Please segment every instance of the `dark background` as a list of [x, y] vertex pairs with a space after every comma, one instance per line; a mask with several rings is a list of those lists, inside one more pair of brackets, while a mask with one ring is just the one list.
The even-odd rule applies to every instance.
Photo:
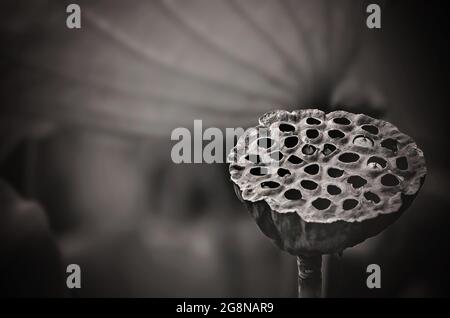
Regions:
[[[162, 297], [166, 296], [291, 297], [296, 295], [296, 259], [280, 251], [262, 234], [234, 195], [225, 164], [172, 164], [170, 132], [177, 127], [193, 128], [193, 119], [204, 119], [204, 127], [252, 127], [262, 113], [274, 109], [320, 108], [326, 110], [341, 108], [389, 120], [414, 139], [425, 154], [428, 170], [426, 182], [411, 208], [397, 222], [380, 235], [344, 252], [344, 256], [325, 257], [326, 297], [426, 297], [449, 296], [449, 195], [448, 90], [449, 76], [448, 19], [443, 1], [382, 1], [382, 29], [369, 31], [365, 26], [367, 1], [238, 1], [238, 5], [225, 1], [169, 1], [169, 7], [158, 1], [78, 1], [82, 10], [82, 30], [70, 30], [65, 27], [67, 1], [1, 1], [0, 8], [0, 106], [0, 269], [0, 293], [10, 296]], [[82, 288], [73, 292], [65, 289], [65, 267], [72, 262], [82, 266]], [[382, 289], [366, 289], [366, 267], [373, 262], [382, 267]]]

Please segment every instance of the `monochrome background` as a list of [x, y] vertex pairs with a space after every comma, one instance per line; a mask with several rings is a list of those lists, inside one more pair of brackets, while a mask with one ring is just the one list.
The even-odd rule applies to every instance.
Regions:
[[[448, 128], [449, 38], [446, 12], [438, 1], [268, 0], [105, 0], [51, 1], [0, 0], [0, 8], [0, 260], [0, 293], [7, 296], [124, 297], [242, 297], [296, 297], [296, 263], [293, 257], [278, 250], [261, 232], [233, 193], [226, 164], [172, 164], [170, 132], [177, 127], [192, 129], [194, 119], [203, 119], [203, 127], [250, 127], [266, 111], [277, 109], [319, 108], [325, 110], [344, 109], [386, 119], [414, 138], [425, 154], [429, 173], [424, 186], [410, 209], [393, 225], [378, 236], [344, 252], [343, 256], [327, 255], [324, 268], [326, 297], [433, 297], [450, 295], [449, 251], [450, 183]], [[82, 289], [68, 290], [65, 285], [66, 265], [73, 263], [82, 266]], [[73, 1], [81, 6], [82, 26], [80, 30], [66, 28], [66, 6]], [[380, 264], [382, 272], [382, 289], [372, 290], [366, 288], [367, 264]], [[366, 28], [367, 4], [379, 3], [382, 10], [382, 29]]]

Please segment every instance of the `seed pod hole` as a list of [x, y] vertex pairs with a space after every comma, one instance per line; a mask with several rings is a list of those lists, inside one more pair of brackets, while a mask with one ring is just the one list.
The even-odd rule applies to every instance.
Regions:
[[295, 126], [287, 123], [281, 123], [279, 126], [279, 130], [283, 132], [294, 132], [295, 130]]
[[250, 161], [255, 164], [257, 164], [261, 163], [261, 157], [259, 155], [253, 154], [249, 154], [244, 158], [249, 161]]
[[323, 155], [327, 156], [334, 152], [336, 150], [336, 146], [335, 146], [331, 144], [325, 144], [323, 148], [322, 153]]
[[398, 169], [403, 170], [407, 170], [408, 168], [408, 162], [406, 157], [400, 157], [396, 159], [396, 165]]
[[363, 186], [367, 183], [367, 180], [359, 176], [355, 175], [354, 176], [350, 176], [347, 180], [348, 183], [352, 185], [355, 189], [359, 188]]
[[350, 120], [344, 117], [337, 117], [339, 118], [334, 118], [333, 120], [336, 124], [345, 125], [349, 125], [351, 123]]
[[385, 168], [387, 164], [387, 162], [385, 159], [375, 156], [373, 156], [369, 158], [367, 162], [368, 167], [374, 170], [381, 170]]
[[311, 175], [316, 175], [319, 171], [319, 165], [317, 164], [313, 164], [306, 166], [304, 169], [305, 172]]
[[349, 153], [344, 153], [339, 156], [338, 159], [340, 161], [346, 163], [350, 163], [358, 161], [360, 157], [358, 154], [354, 153], [353, 153], [347, 152]]
[[377, 135], [379, 131], [377, 127], [372, 125], [363, 125], [361, 128], [366, 131], [374, 135]]
[[370, 138], [366, 136], [362, 135], [357, 135], [353, 140], [353, 144], [358, 146], [366, 148], [370, 148], [374, 146], [374, 141]]
[[302, 187], [308, 190], [315, 190], [318, 186], [319, 185], [315, 182], [311, 180], [302, 180], [300, 184], [301, 184]]
[[343, 138], [345, 135], [342, 131], [335, 129], [333, 130], [328, 131], [328, 136], [329, 134], [330, 138], [336, 139]]
[[306, 123], [309, 125], [320, 125], [321, 123], [321, 121], [315, 118], [310, 117], [306, 119]]
[[268, 174], [268, 169], [264, 167], [253, 167], [255, 168], [251, 168], [250, 171], [251, 174], [257, 176], [263, 176]]
[[287, 161], [293, 164], [300, 164], [304, 161], [302, 159], [295, 155], [290, 155], [287, 160], [289, 160]]
[[308, 129], [306, 132], [306, 136], [311, 139], [314, 139], [318, 137], [319, 135], [319, 131], [315, 129]]
[[331, 202], [331, 201], [325, 198], [318, 198], [312, 202], [312, 204], [316, 209], [320, 210], [324, 210], [328, 208], [330, 206]]
[[274, 151], [276, 152], [272, 152], [270, 155], [271, 158], [276, 161], [280, 161], [284, 156], [280, 151]]
[[333, 178], [337, 178], [342, 176], [344, 172], [345, 171], [337, 168], [329, 168], [327, 172], [329, 176]]
[[291, 137], [287, 137], [284, 141], [284, 145], [288, 148], [292, 148], [295, 147], [298, 143], [298, 137], [294, 136], [289, 136]]
[[334, 185], [328, 185], [327, 188], [327, 192], [331, 195], [338, 195], [343, 191], [340, 188]]
[[315, 153], [316, 149], [317, 148], [312, 145], [308, 145], [310, 144], [306, 145], [302, 148], [302, 153], [306, 155], [311, 155]]
[[257, 140], [257, 143], [259, 147], [267, 149], [271, 148], [274, 144], [276, 142], [272, 139], [267, 137], [265, 137]]
[[230, 169], [234, 170], [241, 171], [245, 169], [245, 167], [239, 165], [233, 164], [230, 166]]
[[397, 152], [398, 148], [398, 142], [395, 140], [391, 138], [387, 138], [389, 139], [386, 139], [381, 142], [381, 146], [390, 150], [393, 152]]
[[380, 202], [381, 201], [379, 196], [372, 192], [368, 191], [369, 192], [365, 192], [364, 195], [365, 199], [376, 204]]
[[357, 206], [359, 202], [357, 200], [353, 199], [346, 199], [345, 201], [344, 199], [343, 205], [343, 209], [346, 210], [350, 210], [356, 207]]
[[277, 182], [271, 181], [264, 181], [266, 182], [262, 182], [261, 185], [262, 188], [268, 188], [272, 189], [277, 188], [281, 185]]
[[395, 186], [399, 184], [399, 182], [398, 178], [391, 174], [385, 174], [381, 179], [381, 184], [385, 186]]
[[280, 168], [277, 170], [277, 174], [281, 177], [288, 176], [286, 175], [291, 175], [290, 171], [288, 169]]
[[285, 192], [284, 193], [285, 198], [289, 200], [300, 200], [302, 197], [302, 195], [300, 191], [295, 189], [290, 189]]

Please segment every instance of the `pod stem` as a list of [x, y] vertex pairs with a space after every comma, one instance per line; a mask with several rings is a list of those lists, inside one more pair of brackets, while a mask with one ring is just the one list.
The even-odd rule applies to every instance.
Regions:
[[322, 273], [321, 268], [322, 262], [322, 258], [321, 254], [316, 256], [297, 256], [298, 276], [298, 298], [322, 298]]

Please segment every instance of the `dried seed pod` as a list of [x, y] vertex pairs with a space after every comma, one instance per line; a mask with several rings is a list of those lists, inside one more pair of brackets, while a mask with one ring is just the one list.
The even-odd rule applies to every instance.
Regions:
[[[279, 110], [261, 116], [258, 127], [248, 129], [231, 151], [228, 161], [239, 160], [250, 153], [259, 153], [263, 161], [257, 164], [247, 160], [240, 171], [230, 166], [230, 174], [239, 198], [244, 202], [262, 231], [275, 242], [278, 247], [294, 255], [302, 257], [301, 264], [309, 263], [305, 259], [331, 253], [337, 253], [376, 235], [397, 219], [410, 204], [417, 194], [425, 179], [426, 169], [423, 153], [409, 136], [402, 133], [393, 125], [385, 121], [372, 118], [363, 114], [354, 114], [343, 111], [336, 111], [328, 113], [313, 109], [289, 112]], [[265, 162], [265, 151], [254, 144], [245, 144], [262, 128], [274, 139], [280, 128], [288, 126], [280, 134], [287, 142], [276, 143], [283, 156], [275, 168], [270, 162]], [[249, 173], [251, 169], [264, 164], [268, 172], [262, 176]], [[265, 188], [261, 184], [276, 183], [276, 187]], [[282, 169], [284, 177], [277, 173], [278, 169]]]
[[[259, 163], [246, 160], [243, 170], [230, 167], [231, 178], [244, 202], [248, 205], [264, 233], [273, 238], [279, 247], [295, 255], [309, 255], [339, 252], [377, 234], [396, 219], [410, 203], [422, 185], [426, 172], [423, 154], [410, 137], [402, 133], [390, 123], [363, 115], [337, 111], [326, 114], [322, 111], [310, 109], [290, 112], [277, 111], [266, 114], [261, 117], [259, 126], [247, 130], [230, 154], [229, 159], [239, 160], [253, 153], [258, 153], [263, 161]], [[267, 157], [264, 149], [257, 143], [246, 145], [251, 136], [263, 128], [273, 137], [278, 130], [283, 141], [278, 143], [273, 139], [269, 142], [279, 148], [269, 150], [281, 152], [281, 159], [275, 163], [283, 173], [278, 173], [273, 161], [264, 162]], [[264, 174], [253, 173], [265, 164]], [[277, 184], [273, 188], [266, 185]], [[314, 137], [310, 134], [314, 128]]]

